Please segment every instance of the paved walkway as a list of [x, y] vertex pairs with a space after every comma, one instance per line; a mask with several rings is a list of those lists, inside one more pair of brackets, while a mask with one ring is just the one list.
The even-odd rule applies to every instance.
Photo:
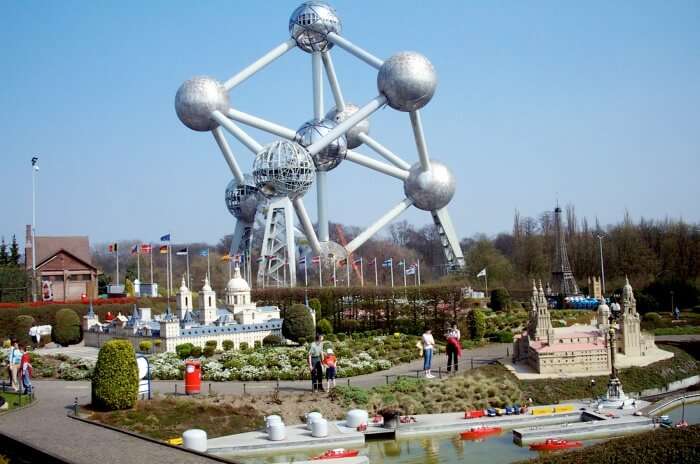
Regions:
[[[38, 401], [34, 404], [22, 410], [0, 416], [0, 427], [7, 435], [78, 464], [148, 463], [152, 464], [211, 463], [215, 461], [155, 444], [150, 442], [71, 419], [66, 416], [77, 396], [79, 404], [90, 403], [90, 382], [48, 381], [35, 381]], [[398, 375], [415, 376], [415, 371], [422, 368], [422, 361], [418, 360], [388, 370], [351, 378], [351, 385], [367, 387], [386, 383], [386, 375], [392, 376], [391, 381]], [[509, 344], [494, 344], [463, 352], [463, 368], [471, 367], [470, 359], [498, 358], [506, 355]], [[243, 382], [211, 382], [212, 388], [215, 393], [238, 394], [243, 392]], [[247, 392], [254, 393], [274, 390], [277, 382], [245, 382]], [[281, 391], [310, 391], [309, 381], [280, 382]], [[173, 392], [176, 384], [181, 391], [183, 381], [155, 381], [153, 390], [164, 393]], [[438, 355], [433, 362], [434, 371], [445, 369], [446, 359], [444, 355]], [[208, 386], [205, 382], [205, 393]]]

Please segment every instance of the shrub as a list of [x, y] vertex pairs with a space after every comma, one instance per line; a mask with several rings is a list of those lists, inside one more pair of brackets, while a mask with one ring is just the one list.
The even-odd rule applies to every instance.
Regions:
[[192, 343], [183, 343], [185, 344], [180, 344], [175, 347], [176, 351], [177, 354], [180, 359], [185, 359], [191, 355], [192, 350], [194, 347]]
[[143, 353], [149, 353], [151, 350], [153, 346], [153, 342], [146, 340], [144, 340], [139, 343], [139, 351]]
[[650, 312], [643, 315], [643, 320], [651, 324], [652, 328], [658, 325], [661, 321], [661, 317], [658, 313], [654, 312]]
[[191, 351], [190, 356], [196, 358], [201, 357], [202, 355], [202, 348], [198, 346], [194, 346]]
[[215, 340], [209, 340], [205, 342], [205, 346], [212, 346], [215, 350], [218, 345], [218, 342]]
[[512, 331], [508, 330], [503, 330], [497, 334], [498, 341], [501, 343], [512, 343], [513, 341], [513, 335]]
[[109, 341], [100, 349], [92, 380], [92, 405], [99, 409], [112, 410], [127, 409], [133, 407], [136, 402], [138, 393], [138, 370], [134, 350], [130, 342], [124, 340], [114, 339]]
[[345, 333], [340, 333], [336, 335], [338, 336], [337, 337], [338, 341], [342, 342], [346, 340], [346, 336], [347, 337]]
[[15, 320], [15, 327], [14, 334], [16, 339], [20, 345], [31, 345], [33, 340], [29, 335], [29, 331], [31, 327], [35, 325], [35, 319], [28, 315], [18, 315]]
[[224, 350], [225, 351], [229, 351], [233, 349], [234, 347], [234, 342], [231, 340], [225, 340], [222, 342], [222, 346]]
[[283, 323], [282, 330], [283, 335], [290, 340], [298, 342], [301, 337], [308, 339], [312, 339], [314, 335], [314, 327], [313, 320], [306, 306], [299, 304], [295, 304], [286, 311]]
[[281, 345], [285, 342], [284, 341], [280, 336], [274, 335], [268, 335], [262, 340], [262, 344], [265, 346], [277, 346]]
[[262, 347], [262, 342], [259, 340], [255, 340], [254, 343], [254, 349], [258, 349]]
[[66, 346], [79, 343], [82, 339], [82, 331], [80, 318], [76, 312], [68, 307], [60, 310], [56, 313], [56, 322], [52, 332], [54, 341], [61, 345]]
[[208, 358], [212, 357], [215, 353], [216, 349], [215, 347], [210, 345], [206, 345], [202, 351], [203, 351], [204, 356]]
[[239, 348], [241, 351], [245, 351], [249, 350], [249, 344], [246, 342], [241, 342], [239, 346]]
[[498, 311], [508, 310], [510, 307], [510, 296], [508, 290], [504, 288], [496, 288], [491, 291], [490, 298], [490, 306], [493, 310]]
[[306, 337], [299, 337], [298, 342], [301, 346], [302, 345], [306, 344], [307, 340], [306, 341]]
[[154, 346], [159, 347], [161, 346], [162, 342], [160, 339], [155, 339], [153, 343], [154, 343]]
[[332, 342], [336, 342], [338, 341], [338, 337], [334, 334], [331, 333], [326, 336], [326, 339]]
[[333, 332], [333, 328], [331, 322], [327, 319], [324, 318], [317, 322], [317, 332], [324, 335], [332, 334]]
[[485, 317], [482, 311], [478, 309], [471, 309], [467, 315], [467, 328], [469, 336], [472, 340], [479, 340], [483, 339], [485, 330]]
[[321, 315], [321, 303], [319, 299], [317, 298], [310, 298], [308, 302], [309, 307], [313, 309], [315, 311], [316, 317], [320, 317]]

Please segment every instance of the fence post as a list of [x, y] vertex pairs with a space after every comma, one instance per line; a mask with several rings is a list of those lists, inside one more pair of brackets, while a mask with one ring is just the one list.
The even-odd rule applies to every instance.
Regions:
[[389, 382], [389, 375], [385, 375], [386, 383], [388, 386]]
[[474, 362], [473, 358], [470, 358], [471, 365], [471, 369], [474, 369]]
[[210, 382], [208, 385], [208, 393], [210, 397], [212, 394], [212, 385]]
[[178, 393], [177, 390], [178, 385], [176, 382], [174, 385], [174, 394], [176, 397]]
[[442, 379], [442, 370], [440, 365], [438, 368], [438, 375], [439, 379]]
[[78, 397], [75, 397], [74, 399], [74, 403], [73, 407], [74, 411], [74, 416], [76, 416], [77, 418], [78, 412]]
[[243, 383], [243, 395], [246, 395], [246, 385], [247, 384]]

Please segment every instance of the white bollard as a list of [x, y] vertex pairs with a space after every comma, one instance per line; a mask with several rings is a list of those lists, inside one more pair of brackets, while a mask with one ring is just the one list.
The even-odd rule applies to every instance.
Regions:
[[280, 422], [278, 423], [273, 423], [269, 424], [268, 429], [268, 439], [272, 441], [280, 441], [286, 439], [286, 432], [285, 425]]
[[183, 447], [192, 450], [202, 452], [207, 452], [207, 435], [205, 431], [200, 429], [189, 429], [184, 432], [182, 436], [183, 442]]
[[317, 420], [322, 419], [322, 414], [318, 412], [311, 412], [307, 414], [306, 415], [306, 424], [308, 429], [312, 431], [312, 423], [316, 421]]
[[324, 437], [328, 436], [328, 430], [327, 419], [317, 418], [311, 423], [312, 435], [314, 437]]
[[368, 424], [368, 413], [366, 410], [354, 409], [347, 412], [346, 418], [346, 426], [349, 428], [356, 428], [363, 424]]

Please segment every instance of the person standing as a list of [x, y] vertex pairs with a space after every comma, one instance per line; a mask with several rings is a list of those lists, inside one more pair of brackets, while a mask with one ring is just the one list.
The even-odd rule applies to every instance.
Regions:
[[422, 339], [424, 363], [423, 368], [425, 372], [425, 378], [434, 378], [431, 372], [431, 366], [433, 353], [435, 342], [430, 329], [428, 327], [425, 331], [421, 338]]
[[324, 391], [323, 384], [323, 362], [324, 358], [323, 347], [323, 335], [317, 334], [314, 341], [310, 345], [308, 356], [309, 367], [311, 371], [312, 387], [312, 392], [320, 391]]
[[20, 374], [19, 369], [21, 361], [22, 353], [16, 340], [13, 340], [11, 349], [8, 356], [10, 378], [12, 387], [15, 391], [19, 391], [19, 384], [18, 377]]
[[21, 378], [21, 382], [24, 394], [31, 394], [32, 392], [31, 375], [32, 377], [32, 367], [29, 354], [25, 345], [22, 350], [22, 355], [20, 363], [20, 368], [19, 370]]
[[336, 371], [337, 359], [332, 349], [328, 347], [326, 354], [324, 358], [323, 363], [326, 367], [327, 390], [329, 391], [336, 386]]
[[446, 351], [448, 359], [447, 364], [447, 368], [448, 374], [452, 369], [453, 364], [454, 366], [454, 371], [458, 372], [458, 359], [461, 355], [461, 344], [460, 342], [461, 334], [455, 321], [453, 321], [447, 331], [445, 335], [447, 343], [446, 346]]

